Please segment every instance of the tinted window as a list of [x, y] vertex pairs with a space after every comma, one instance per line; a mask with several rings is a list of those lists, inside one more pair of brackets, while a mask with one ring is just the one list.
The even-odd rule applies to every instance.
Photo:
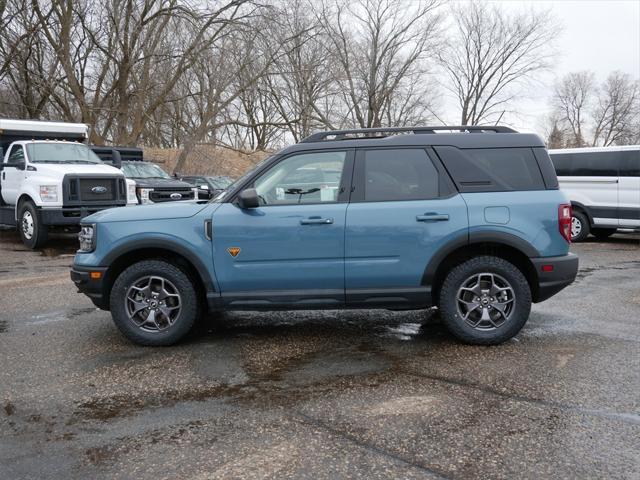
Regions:
[[380, 149], [378, 150], [368, 150], [364, 152], [364, 201], [373, 201], [414, 200], [437, 198], [439, 194], [439, 183], [438, 172], [423, 149]]
[[501, 191], [528, 190], [544, 190], [545, 188], [541, 172], [531, 148], [463, 149], [452, 147], [434, 147], [442, 159], [446, 167], [461, 191], [466, 192]]
[[346, 151], [337, 151], [335, 152], [318, 152], [294, 155], [283, 160], [272, 167], [255, 181], [254, 185], [260, 197], [261, 203], [267, 205], [337, 202], [343, 168], [346, 157]]
[[551, 155], [556, 171], [559, 176], [618, 176], [618, 163], [617, 158], [619, 154], [625, 152], [614, 151], [610, 152], [584, 152], [562, 153], [555, 153]]
[[625, 177], [634, 176], [640, 176], [640, 149], [632, 151], [621, 151], [617, 152], [617, 162], [619, 171], [619, 175]]

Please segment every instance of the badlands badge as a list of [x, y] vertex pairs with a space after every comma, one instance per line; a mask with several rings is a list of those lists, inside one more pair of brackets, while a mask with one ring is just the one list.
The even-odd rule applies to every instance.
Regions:
[[227, 250], [230, 255], [235, 258], [240, 252], [242, 250], [238, 247], [229, 247]]

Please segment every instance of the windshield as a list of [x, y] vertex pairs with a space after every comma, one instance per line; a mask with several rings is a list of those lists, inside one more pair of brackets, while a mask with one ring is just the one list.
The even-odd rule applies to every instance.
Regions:
[[153, 178], [170, 179], [171, 177], [163, 170], [155, 164], [143, 162], [127, 162], [122, 164], [122, 169], [126, 177], [131, 178]]
[[225, 189], [230, 186], [233, 182], [233, 180], [229, 177], [224, 176], [221, 176], [217, 177], [208, 177], [209, 182], [213, 185], [214, 188], [219, 189]]
[[84, 144], [66, 143], [31, 143], [26, 145], [29, 160], [33, 163], [78, 163], [101, 164], [102, 162], [96, 154]]

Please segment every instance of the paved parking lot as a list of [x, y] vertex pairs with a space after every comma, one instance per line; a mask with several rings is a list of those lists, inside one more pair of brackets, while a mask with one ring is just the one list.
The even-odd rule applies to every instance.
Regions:
[[460, 346], [446, 332], [433, 312], [343, 311], [327, 312], [233, 313], [207, 319], [187, 342], [172, 348], [147, 348], [131, 345], [118, 334], [107, 313], [98, 310], [72, 286], [67, 273], [77, 243], [72, 235], [57, 237], [44, 252], [26, 252], [13, 232], [0, 231], [0, 478], [334, 478], [640, 478], [640, 237], [619, 234], [605, 243], [588, 242], [571, 248], [581, 256], [581, 270], [577, 282], [552, 300], [534, 306], [530, 321], [518, 337], [499, 347]]

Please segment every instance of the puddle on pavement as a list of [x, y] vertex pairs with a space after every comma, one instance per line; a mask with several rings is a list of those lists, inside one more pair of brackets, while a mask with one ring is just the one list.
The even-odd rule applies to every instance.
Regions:
[[70, 320], [79, 316], [98, 311], [100, 310], [95, 307], [89, 307], [85, 308], [76, 308], [76, 309], [48, 312], [31, 316], [29, 321], [25, 323], [30, 326]]
[[399, 340], [408, 341], [412, 340], [421, 333], [422, 323], [402, 323], [396, 326], [386, 326], [384, 331], [380, 332], [380, 336], [390, 338], [395, 338]]
[[8, 326], [8, 322], [5, 320], [0, 320], [0, 333], [1, 333], [6, 331]]

